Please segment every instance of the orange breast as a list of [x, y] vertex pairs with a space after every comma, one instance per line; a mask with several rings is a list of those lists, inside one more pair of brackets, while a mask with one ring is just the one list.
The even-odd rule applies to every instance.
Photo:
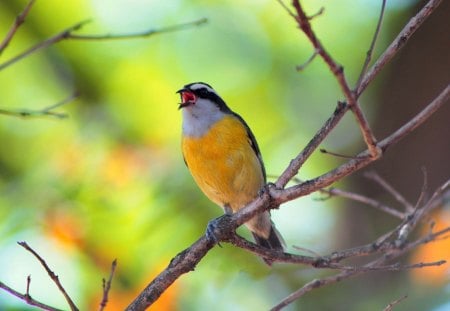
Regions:
[[184, 136], [182, 140], [182, 149], [185, 160], [192, 175], [197, 184], [209, 199], [222, 207], [228, 204], [235, 211], [244, 206], [257, 196], [258, 192], [264, 184], [262, 169], [258, 159], [254, 151], [251, 146], [246, 129], [239, 120], [232, 116], [226, 116], [212, 126], [206, 134], [201, 137], [194, 137]]

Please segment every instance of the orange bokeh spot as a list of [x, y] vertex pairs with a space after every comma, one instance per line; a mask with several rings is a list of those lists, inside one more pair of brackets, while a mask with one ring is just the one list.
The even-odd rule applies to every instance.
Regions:
[[[447, 263], [440, 266], [414, 269], [410, 272], [412, 279], [416, 282], [426, 285], [439, 287], [450, 281], [450, 267], [448, 262], [450, 261], [450, 238], [439, 240], [439, 237], [438, 240], [426, 244], [419, 247], [411, 257], [411, 263], [428, 262], [432, 262], [442, 260], [447, 260]], [[450, 226], [450, 211], [444, 210], [440, 210], [431, 215], [433, 220], [435, 221], [435, 225], [432, 232], [435, 232], [444, 229]], [[427, 234], [428, 227], [426, 225], [421, 234]]]
[[[113, 278], [111, 289], [108, 296], [108, 301], [105, 310], [114, 311], [124, 310], [138, 295], [150, 282], [155, 276], [165, 268], [165, 266], [160, 268], [160, 270], [156, 271], [153, 276], [131, 290], [118, 289], [114, 284], [114, 280]], [[179, 293], [179, 286], [176, 280], [159, 298], [150, 308], [151, 310], [160, 311], [173, 311], [177, 310], [176, 305], [177, 297]], [[102, 295], [97, 295], [92, 301], [90, 310], [97, 310], [102, 299]]]

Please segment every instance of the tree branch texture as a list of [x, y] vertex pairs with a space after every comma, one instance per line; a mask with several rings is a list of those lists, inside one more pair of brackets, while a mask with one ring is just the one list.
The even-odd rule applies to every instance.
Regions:
[[[445, 261], [422, 262], [406, 265], [401, 263], [401, 257], [418, 246], [444, 238], [450, 231], [449, 227], [433, 233], [432, 227], [428, 234], [411, 239], [411, 234], [421, 221], [444, 201], [449, 192], [450, 180], [441, 186], [427, 199], [427, 182], [425, 173], [423, 189], [415, 205], [409, 202], [399, 192], [380, 176], [375, 173], [365, 174], [388, 192], [402, 207], [391, 206], [360, 194], [330, 187], [336, 182], [378, 160], [387, 150], [428, 120], [440, 108], [450, 101], [450, 85], [446, 86], [430, 103], [424, 103], [424, 108], [402, 126], [382, 140], [377, 140], [360, 105], [359, 98], [385, 65], [392, 59], [443, 0], [430, 0], [408, 23], [373, 65], [369, 68], [384, 16], [386, 0], [382, 0], [380, 13], [376, 28], [355, 86], [351, 88], [343, 67], [330, 55], [312, 28], [313, 18], [323, 13], [323, 8], [315, 15], [307, 15], [299, 0], [293, 0], [291, 9], [278, 0], [310, 42], [314, 50], [313, 54], [303, 65], [296, 67], [299, 71], [319, 56], [328, 67], [339, 86], [345, 100], [338, 101], [335, 109], [306, 146], [287, 166], [275, 183], [266, 185], [261, 194], [244, 208], [233, 214], [219, 217], [214, 235], [218, 241], [211, 241], [204, 235], [173, 258], [165, 269], [145, 287], [125, 310], [132, 311], [144, 310], [153, 304], [182, 275], [193, 271], [201, 261], [217, 243], [229, 243], [271, 261], [302, 265], [331, 270], [333, 275], [310, 281], [275, 305], [271, 310], [280, 310], [315, 289], [339, 282], [364, 273], [426, 268], [442, 265]], [[270, 250], [246, 240], [235, 233], [236, 229], [259, 213], [314, 192], [320, 192], [330, 196], [339, 196], [371, 206], [398, 219], [398, 225], [369, 243], [351, 248], [336, 251], [324, 256], [315, 254], [303, 255]], [[295, 177], [306, 161], [338, 124], [349, 110], [353, 113], [366, 146], [365, 150], [333, 169], [317, 177], [288, 186], [289, 182], [296, 181]], [[200, 19], [192, 22], [131, 34], [82, 35], [77, 33], [87, 22], [80, 22], [31, 47], [0, 64], [0, 70], [4, 69], [35, 52], [64, 40], [103, 40], [148, 37], [157, 34], [170, 32], [204, 24], [207, 19]], [[27, 110], [11, 111], [0, 108], [0, 114], [25, 117], [50, 115], [60, 118], [67, 116], [53, 110], [73, 100], [74, 96], [41, 110]], [[25, 242], [18, 243], [36, 257], [65, 298], [72, 311], [79, 310], [60, 282], [58, 277], [48, 266], [44, 259]], [[31, 10], [34, 0], [30, 0], [24, 9], [17, 17], [0, 46], [0, 55], [7, 47]], [[45, 310], [59, 310], [35, 300], [30, 296], [29, 287], [32, 279], [28, 279], [26, 294], [21, 294], [0, 281], [0, 288], [29, 304]], [[105, 310], [116, 266], [114, 260], [108, 280], [103, 279], [103, 294], [98, 310]], [[405, 297], [388, 303], [386, 310], [390, 310]], [[355, 258], [359, 259], [357, 265], [352, 262]]]
[[[429, 104], [418, 114], [398, 130], [378, 143], [374, 138], [357, 101], [360, 94], [351, 90], [341, 68], [326, 51], [312, 30], [308, 18], [298, 1], [294, 0], [293, 5], [297, 14], [288, 11], [296, 20], [300, 28], [310, 40], [315, 50], [322, 58], [328, 66], [340, 85], [348, 104], [340, 102], [334, 112], [299, 155], [293, 160], [274, 184], [268, 186], [263, 194], [237, 213], [227, 217], [221, 217], [220, 230], [214, 234], [222, 241], [229, 242], [275, 261], [292, 262], [311, 265], [315, 267], [341, 268], [322, 258], [317, 258], [284, 253], [280, 254], [262, 248], [231, 233], [240, 225], [244, 223], [258, 213], [275, 206], [322, 189], [377, 160], [381, 154], [428, 119], [434, 112], [448, 102], [450, 87], [448, 86]], [[349, 109], [353, 111], [360, 126], [368, 148], [346, 163], [327, 173], [303, 183], [284, 189], [287, 184], [298, 172], [302, 165], [339, 122], [343, 116]], [[176, 256], [165, 270], [150, 283], [128, 307], [129, 311], [144, 310], [154, 302], [164, 290], [183, 274], [193, 270], [200, 261], [212, 247], [212, 243], [203, 236], [190, 247]], [[347, 269], [334, 276], [320, 280], [311, 281], [296, 293], [291, 295], [272, 310], [279, 310], [313, 289], [369, 271], [380, 268], [386, 261], [397, 258], [406, 251], [407, 247], [402, 250], [396, 248], [395, 244], [387, 244], [388, 238], [392, 238], [392, 233], [379, 238], [379, 245], [372, 244], [360, 248], [356, 248], [351, 252], [335, 253], [333, 259], [338, 261], [351, 257], [371, 254], [375, 252], [384, 251], [385, 255], [361, 268]], [[419, 13], [421, 18], [414, 17], [406, 26], [417, 29], [416, 23], [421, 23], [437, 6], [436, 1], [431, 1], [427, 6], [426, 13]], [[369, 79], [373, 79], [379, 71], [374, 72], [372, 68], [362, 79], [361, 86]], [[412, 31], [403, 37], [403, 45], [411, 37]], [[433, 263], [426, 263], [432, 266], [442, 264], [441, 261]], [[376, 64], [381, 69], [388, 61], [383, 61], [382, 65]], [[406, 215], [393, 213], [407, 220]], [[394, 233], [401, 230], [405, 224], [401, 225]], [[388, 51], [394, 56], [398, 49], [394, 52]], [[370, 47], [373, 49], [375, 39]], [[377, 29], [375, 36], [379, 33]]]

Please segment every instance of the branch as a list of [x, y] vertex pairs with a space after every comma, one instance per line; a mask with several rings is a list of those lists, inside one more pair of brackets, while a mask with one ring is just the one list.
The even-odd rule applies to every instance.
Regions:
[[41, 309], [49, 311], [63, 311], [63, 310], [55, 308], [40, 302], [32, 298], [29, 294], [28, 289], [27, 290], [26, 294], [22, 294], [17, 291], [16, 291], [2, 282], [0, 280], [0, 288], [4, 290], [10, 294], [18, 298], [28, 304], [28, 305], [35, 306]]
[[103, 311], [107, 305], [108, 301], [108, 295], [111, 287], [112, 281], [117, 265], [117, 259], [114, 259], [111, 265], [111, 268], [110, 275], [107, 282], [103, 277], [102, 283], [103, 291], [103, 295], [102, 300], [100, 303], [99, 311]]
[[406, 294], [405, 296], [403, 296], [389, 303], [383, 311], [392, 311], [394, 306], [398, 304], [408, 297]]
[[[372, 157], [367, 149], [359, 154], [353, 159], [331, 171], [313, 179], [307, 181], [302, 184], [287, 188], [283, 190], [274, 188], [271, 194], [276, 204], [280, 204], [293, 199], [300, 197], [329, 186], [333, 183], [366, 166], [376, 160]], [[391, 135], [379, 142], [379, 146], [384, 153], [390, 146], [396, 143], [414, 130], [428, 119], [435, 112], [441, 107], [448, 102], [450, 95], [450, 84], [427, 106], [418, 114]], [[283, 174], [279, 179], [284, 179]], [[284, 172], [290, 172], [289, 168]]]
[[53, 112], [54, 109], [60, 107], [69, 103], [78, 97], [78, 93], [74, 93], [67, 98], [53, 105], [44, 108], [40, 110], [30, 110], [26, 109], [18, 110], [14, 110], [0, 109], [0, 114], [11, 116], [27, 118], [31, 117], [35, 117], [50, 116], [55, 117], [61, 119], [67, 118], [69, 116], [64, 113]]
[[154, 35], [173, 32], [189, 28], [195, 26], [199, 26], [207, 22], [206, 17], [201, 19], [190, 22], [174, 25], [159, 29], [152, 29], [141, 32], [125, 34], [111, 34], [89, 35], [78, 35], [73, 33], [69, 33], [67, 39], [86, 40], [116, 40], [136, 38], [146, 38]]
[[26, 17], [31, 9], [32, 5], [34, 4], [35, 0], [30, 0], [23, 10], [16, 18], [14, 22], [3, 41], [0, 44], [0, 56], [9, 44], [17, 31], [21, 25], [25, 22]]
[[376, 182], [377, 183], [385, 190], [390, 194], [400, 203], [404, 206], [405, 210], [409, 212], [413, 211], [414, 208], [412, 204], [405, 199], [396, 189], [380, 176], [375, 172], [370, 171], [372, 172], [365, 172], [364, 175], [365, 177], [370, 179]]
[[[376, 160], [370, 156], [369, 151], [366, 150], [353, 159], [333, 170], [323, 175], [290, 188], [282, 189], [275, 184], [269, 184], [261, 195], [242, 209], [231, 215], [227, 215], [219, 220], [214, 236], [220, 241], [225, 241], [233, 243], [234, 232], [236, 228], [249, 220], [257, 214], [273, 206], [277, 206], [281, 204], [322, 189]], [[173, 258], [168, 267], [159, 274], [138, 296], [125, 310], [131, 311], [144, 310], [159, 298], [162, 293], [176, 280], [182, 275], [193, 270], [216, 242], [207, 240], [206, 236], [202, 236], [199, 240]], [[440, 95], [421, 112], [393, 134], [380, 142], [382, 148], [386, 149], [405, 135], [411, 132], [432, 115], [445, 101], [447, 89], [444, 89]], [[302, 159], [310, 154], [310, 149], [317, 145], [320, 140], [329, 132], [329, 127], [333, 127], [342, 116], [346, 106], [339, 105], [335, 112], [296, 159], [300, 160], [294, 160], [280, 177], [278, 181], [288, 181], [287, 176], [291, 175]], [[278, 253], [251, 246], [255, 252], [259, 252], [264, 257], [286, 262], [306, 263], [318, 267], [323, 267], [322, 258], [318, 258], [282, 253]], [[380, 242], [379, 250], [394, 247], [385, 245], [386, 238]], [[373, 253], [373, 243], [367, 247], [367, 254]], [[352, 276], [355, 272], [346, 271], [339, 278], [348, 274]], [[328, 267], [333, 267], [332, 263], [328, 263]], [[361, 253], [361, 249], [354, 253]]]
[[354, 201], [363, 203], [373, 207], [400, 219], [403, 219], [405, 215], [397, 210], [382, 203], [371, 198], [356, 193], [345, 191], [340, 189], [334, 188], [320, 190], [321, 192], [329, 194], [331, 196], [337, 196], [353, 200]]
[[414, 33], [440, 4], [443, 0], [430, 0], [407, 24], [397, 36], [394, 40], [385, 51], [379, 58], [364, 77], [362, 81], [358, 87], [356, 92], [356, 96], [359, 97], [376, 76], [377, 76], [383, 67], [403, 48]]
[[355, 89], [357, 90], [361, 84], [363, 78], [366, 73], [368, 66], [370, 63], [375, 46], [381, 27], [382, 22], [384, 15], [385, 10], [386, 0], [382, 0], [382, 4], [380, 13], [378, 21], [374, 35], [370, 46], [368, 51], [367, 52], [365, 60], [358, 79], [356, 85]]
[[102, 35], [77, 35], [73, 33], [82, 28], [89, 21], [82, 21], [66, 29], [26, 50], [0, 65], [0, 71], [29, 55], [41, 49], [46, 48], [60, 41], [68, 39], [88, 40], [121, 39], [143, 37], [147, 37], [161, 33], [171, 32], [187, 28], [191, 26], [197, 26], [205, 23], [208, 20], [204, 18], [192, 22], [171, 26], [157, 30], [150, 30], [140, 33], [128, 34], [114, 35], [110, 34]]
[[34, 255], [38, 260], [44, 268], [50, 277], [57, 286], [59, 290], [63, 295], [64, 296], [72, 311], [79, 311], [79, 310], [74, 303], [70, 297], [67, 293], [59, 280], [59, 278], [49, 267], [44, 259], [36, 252], [25, 242], [18, 242], [18, 244]]
[[326, 50], [313, 31], [310, 22], [299, 1], [300, 0], [293, 0], [293, 5], [297, 14], [296, 20], [300, 29], [301, 29], [310, 41], [317, 52], [328, 66], [335, 77], [356, 119], [359, 126], [365, 142], [369, 150], [372, 157], [377, 158], [381, 156], [381, 151], [376, 144], [376, 140], [365, 116], [360, 107], [354, 92], [350, 88], [347, 82], [342, 66], [337, 64], [331, 56]]
[[291, 161], [288, 167], [284, 171], [275, 183], [276, 187], [281, 189], [285, 187], [290, 180], [296, 175], [302, 166], [310, 156], [318, 147], [322, 142], [335, 127], [337, 125], [349, 108], [347, 104], [343, 102], [338, 102], [337, 106], [334, 112], [314, 136], [307, 145], [297, 157]]

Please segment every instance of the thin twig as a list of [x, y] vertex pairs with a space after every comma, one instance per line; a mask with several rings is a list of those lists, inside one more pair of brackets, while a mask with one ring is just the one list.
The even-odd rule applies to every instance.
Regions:
[[[369, 150], [366, 150], [344, 164], [324, 174], [300, 184], [284, 189], [279, 188], [278, 186], [270, 189], [270, 194], [273, 201], [272, 203], [277, 205], [309, 194], [318, 190], [329, 186], [333, 183], [366, 166], [376, 160], [370, 156]], [[404, 137], [409, 134], [428, 119], [441, 107], [446, 103], [450, 97], [450, 86], [448, 86], [430, 103], [419, 113], [391, 135], [379, 142], [379, 145], [384, 151]], [[292, 163], [280, 177], [279, 180], [286, 180], [285, 174], [291, 174], [291, 165], [295, 167]], [[239, 213], [244, 213], [242, 209]]]
[[395, 144], [426, 121], [426, 120], [445, 104], [450, 104], [450, 84], [448, 84], [434, 100], [429, 104], [418, 114], [404, 125], [388, 137], [383, 140], [379, 142], [380, 147], [385, 151], [391, 146]]
[[383, 311], [392, 311], [394, 306], [398, 304], [404, 300], [409, 296], [405, 295], [404, 296], [397, 299], [389, 303]]
[[4, 39], [0, 44], [0, 56], [7, 47], [13, 38], [15, 34], [19, 28], [25, 21], [26, 17], [31, 9], [33, 4], [34, 4], [35, 0], [30, 0], [23, 10], [15, 19], [12, 25]]
[[103, 277], [103, 295], [101, 303], [100, 301], [100, 306], [99, 311], [103, 311], [107, 305], [108, 301], [108, 297], [112, 282], [113, 277], [117, 266], [117, 259], [114, 259], [111, 265], [111, 269], [109, 277], [107, 282]]
[[278, 2], [286, 11], [292, 18], [297, 19], [297, 17], [289, 8], [282, 0], [277, 0]]
[[37, 307], [43, 310], [52, 311], [62, 311], [64, 310], [58, 309], [40, 302], [34, 299], [28, 294], [22, 294], [19, 292], [13, 289], [2, 282], [0, 280], [0, 288], [4, 290], [10, 294], [18, 298], [23, 301], [29, 305]]
[[291, 160], [289, 165], [279, 177], [275, 184], [279, 189], [284, 188], [287, 184], [298, 172], [302, 166], [310, 156], [318, 147], [322, 142], [335, 127], [337, 125], [349, 108], [345, 102], [338, 102], [337, 106], [334, 112], [317, 132], [304, 149], [299, 153], [295, 159]]
[[296, 68], [297, 71], [303, 71], [315, 58], [318, 54], [318, 52], [316, 49], [310, 57], [309, 57], [307, 61], [300, 65], [297, 65]]
[[373, 180], [375, 182], [395, 198], [398, 202], [402, 204], [407, 212], [411, 212], [414, 210], [414, 206], [404, 198], [402, 194], [400, 193], [391, 185], [388, 182], [375, 172], [371, 171], [364, 173], [364, 176], [369, 179]]
[[346, 99], [348, 104], [356, 119], [361, 131], [362, 135], [372, 157], [378, 159], [381, 155], [381, 150], [377, 145], [376, 139], [360, 106], [354, 92], [350, 88], [344, 73], [342, 66], [337, 64], [337, 63], [326, 50], [318, 38], [313, 31], [310, 23], [310, 19], [308, 18], [301, 5], [299, 0], [293, 0], [293, 5], [297, 14], [296, 20], [299, 27], [307, 37], [317, 52], [328, 66], [335, 77]]
[[49, 267], [44, 259], [25, 242], [18, 242], [18, 244], [34, 255], [38, 260], [44, 268], [50, 277], [56, 285], [61, 293], [62, 293], [70, 307], [71, 311], [77, 311], [79, 310], [74, 303], [70, 297], [67, 293], [59, 280], [59, 278]]
[[171, 26], [157, 30], [150, 30], [140, 33], [116, 35], [111, 34], [101, 35], [77, 35], [73, 33], [83, 27], [88, 21], [83, 21], [72, 26], [41, 42], [8, 60], [0, 65], [0, 70], [4, 69], [9, 66], [27, 56], [39, 50], [50, 46], [58, 42], [66, 39], [89, 40], [108, 40], [115, 39], [138, 38], [146, 37], [160, 33], [170, 32], [187, 28], [187, 27], [200, 25], [205, 23], [208, 20], [204, 18], [192, 22]]
[[367, 71], [369, 65], [372, 58], [372, 56], [378, 36], [380, 31], [382, 22], [384, 15], [385, 10], [386, 0], [382, 0], [381, 10], [380, 13], [375, 32], [373, 36], [372, 41], [370, 45], [369, 50], [367, 51], [365, 60], [356, 84], [355, 89], [356, 91], [359, 87]]
[[22, 59], [35, 52], [41, 49], [46, 48], [60, 41], [65, 39], [72, 32], [78, 30], [89, 21], [82, 21], [66, 29], [47, 39], [41, 42], [22, 52], [1, 64], [0, 65], [0, 70], [2, 70]]
[[[273, 311], [277, 311], [282, 309], [309, 292], [315, 289], [339, 282], [354, 276], [373, 271], [396, 271], [408, 269], [413, 269], [438, 266], [444, 264], [446, 260], [435, 261], [437, 262], [420, 263], [404, 266], [395, 265], [386, 266], [382, 266], [383, 263], [389, 259], [386, 257], [379, 257], [363, 267], [345, 270], [337, 274], [320, 279], [316, 279], [306, 284], [302, 287], [289, 295], [272, 308], [269, 310]], [[406, 251], [400, 250], [390, 258], [398, 257]]]
[[[249, 220], [257, 214], [271, 206], [277, 205], [300, 197], [328, 186], [334, 182], [374, 161], [366, 150], [356, 158], [330, 172], [311, 180], [289, 188], [283, 189], [274, 186], [270, 187], [245, 207], [227, 218], [223, 218], [218, 225], [221, 231], [214, 233], [220, 242], [226, 240], [220, 236], [226, 236], [227, 241], [231, 242], [229, 236], [236, 228]], [[125, 310], [131, 311], [142, 310], [153, 304], [165, 290], [183, 274], [192, 271], [196, 266], [216, 243], [208, 240], [204, 235], [199, 240], [173, 258], [168, 267], [161, 272], [138, 296]], [[421, 112], [401, 128], [402, 135], [397, 132], [380, 142], [385, 149], [393, 143], [414, 129], [432, 115], [442, 104], [442, 93]], [[255, 247], [253, 243], [246, 242], [256, 252], [260, 253], [262, 257], [274, 258], [275, 262], [279, 258], [285, 260], [299, 260], [299, 255], [275, 252]], [[303, 263], [307, 262], [312, 265], [319, 267], [323, 266], [323, 262], [314, 257], [302, 256]], [[375, 249], [371, 243], [367, 247], [368, 253], [372, 252], [383, 249], [383, 245], [389, 249], [395, 246], [384, 244]], [[338, 279], [342, 280], [347, 275], [352, 276], [358, 272], [352, 271], [345, 271], [338, 275]], [[289, 175], [293, 172], [288, 168], [283, 174]], [[282, 175], [278, 180], [290, 180]], [[405, 246], [397, 255], [408, 250]], [[436, 200], [435, 194], [429, 201]], [[329, 267], [337, 266], [330, 262]], [[443, 193], [444, 186], [438, 190]], [[333, 255], [330, 255], [330, 261], [334, 259]], [[390, 257], [396, 257], [396, 253]]]
[[328, 189], [324, 189], [320, 192], [326, 193], [332, 196], [337, 196], [346, 198], [354, 201], [363, 203], [373, 207], [400, 219], [403, 219], [405, 215], [397, 210], [382, 203], [378, 201], [360, 194], [355, 193], [335, 188]]
[[110, 34], [88, 35], [81, 35], [75, 34], [71, 32], [68, 34], [67, 39], [86, 40], [116, 40], [138, 38], [145, 38], [154, 35], [172, 32], [190, 28], [191, 27], [198, 26], [203, 24], [207, 22], [207, 18], [202, 18], [202, 19], [170, 26], [164, 28], [156, 29], [152, 29], [142, 32], [123, 34]]
[[356, 96], [358, 99], [363, 92], [372, 81], [379, 73], [384, 66], [403, 48], [414, 33], [440, 4], [443, 0], [430, 0], [406, 25], [389, 46], [370, 69], [364, 77], [358, 88], [356, 92]]
[[363, 273], [362, 271], [357, 271], [355, 270], [353, 271], [346, 270], [339, 273], [325, 278], [312, 280], [296, 291], [295, 291], [281, 301], [276, 305], [269, 310], [272, 311], [277, 311], [281, 310], [285, 307], [314, 289], [322, 287], [331, 284], [336, 283], [349, 278]]
[[320, 148], [322, 149], [319, 149], [320, 152], [326, 154], [336, 157], [341, 158], [347, 159], [351, 159], [355, 157], [353, 156], [352, 156], [340, 154], [326, 150], [327, 149]]
[[425, 167], [422, 167], [421, 170], [422, 170], [423, 178], [423, 182], [421, 192], [414, 208], [415, 209], [416, 209], [420, 206], [422, 206], [424, 202], [427, 195], [428, 187], [428, 176], [427, 171]]
[[48, 116], [55, 117], [61, 119], [67, 118], [69, 116], [64, 113], [60, 113], [53, 111], [56, 108], [60, 107], [69, 103], [78, 97], [78, 93], [75, 93], [57, 103], [44, 108], [40, 110], [32, 110], [26, 109], [16, 110], [0, 109], [0, 114], [11, 116], [27, 118], [34, 117], [39, 117]]
[[30, 297], [30, 289], [31, 279], [31, 275], [28, 275], [27, 278], [26, 290], [26, 294], [25, 295]]

